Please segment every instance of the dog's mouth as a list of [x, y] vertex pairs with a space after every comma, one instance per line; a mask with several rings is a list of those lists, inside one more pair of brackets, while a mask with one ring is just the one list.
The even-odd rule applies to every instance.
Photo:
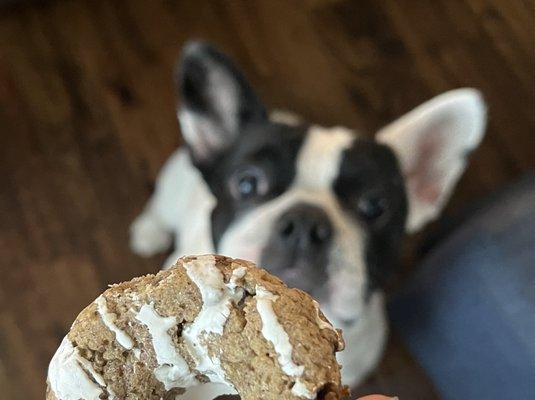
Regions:
[[317, 300], [325, 311], [328, 318], [341, 328], [353, 326], [359, 321], [363, 306], [363, 296], [362, 285], [355, 272], [355, 268], [350, 268], [334, 271], [331, 264], [333, 260], [326, 261], [302, 258], [288, 261], [276, 253], [264, 251], [260, 265], [279, 277], [287, 285], [305, 291]]
[[325, 266], [322, 260], [316, 260], [310, 257], [291, 257], [267, 250], [263, 252], [260, 264], [265, 268], [280, 278], [287, 286], [300, 289], [308, 293], [320, 302], [327, 300], [328, 296], [328, 277]]

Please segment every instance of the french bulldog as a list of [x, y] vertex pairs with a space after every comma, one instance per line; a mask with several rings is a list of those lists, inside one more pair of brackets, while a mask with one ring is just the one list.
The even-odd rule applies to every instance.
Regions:
[[177, 69], [176, 80], [181, 102], [177, 112], [185, 145], [174, 152], [159, 172], [154, 193], [131, 227], [131, 247], [135, 253], [146, 257], [175, 247], [164, 266], [171, 266], [181, 255], [215, 253], [251, 260], [278, 276], [290, 286], [300, 288], [316, 298], [330, 321], [345, 332], [346, 350], [340, 354], [344, 383], [354, 387], [373, 370], [381, 356], [387, 332], [382, 287], [398, 263], [404, 236], [420, 229], [439, 215], [467, 164], [467, 156], [482, 140], [486, 123], [486, 108], [480, 92], [470, 88], [453, 90], [433, 98], [377, 132], [374, 141], [344, 127], [324, 127], [308, 123], [291, 114], [278, 112], [270, 114], [237, 67], [223, 54], [207, 43], [195, 41], [186, 45]]

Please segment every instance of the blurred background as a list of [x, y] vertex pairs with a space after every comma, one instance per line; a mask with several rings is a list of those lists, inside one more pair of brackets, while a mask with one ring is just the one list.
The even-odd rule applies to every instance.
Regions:
[[[0, 387], [2, 399], [44, 399], [46, 367], [59, 342], [79, 311], [111, 283], [157, 271], [165, 256], [145, 260], [133, 255], [128, 248], [128, 227], [149, 196], [157, 171], [181, 141], [175, 114], [176, 98], [171, 74], [182, 44], [190, 38], [203, 38], [216, 44], [237, 61], [268, 106], [290, 109], [317, 123], [346, 125], [370, 136], [380, 127], [434, 95], [459, 86], [479, 87], [488, 102], [490, 121], [485, 140], [471, 158], [470, 165], [441, 220], [407, 243], [405, 270], [410, 271], [433, 239], [465, 208], [535, 167], [535, 3], [521, 0], [437, 0], [433, 1], [391, 0], [316, 0], [172, 1], [168, 0], [14, 1], [0, 1], [0, 323]], [[401, 399], [439, 399], [424, 369], [414, 360], [394, 329], [382, 364], [357, 393], [381, 392], [399, 395]]]

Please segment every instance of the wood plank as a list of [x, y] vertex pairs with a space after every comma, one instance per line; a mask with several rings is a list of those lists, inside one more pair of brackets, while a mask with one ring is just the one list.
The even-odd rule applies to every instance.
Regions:
[[[490, 125], [484, 142], [471, 159], [470, 165], [445, 213], [444, 220], [469, 203], [535, 167], [534, 127], [535, 77], [534, 5], [520, 0], [391, 1], [308, 0], [300, 3], [281, 0], [178, 2], [162, 0], [76, 0], [17, 5], [0, 10], [0, 180], [0, 255], [0, 386], [6, 399], [42, 399], [46, 368], [51, 355], [76, 314], [110, 283], [157, 270], [165, 255], [143, 261], [128, 250], [128, 226], [148, 197], [160, 166], [181, 141], [175, 116], [176, 102], [172, 74], [180, 48], [188, 39], [202, 37], [217, 44], [237, 60], [269, 106], [292, 109], [316, 123], [348, 125], [371, 137], [378, 128], [432, 96], [446, 90], [465, 85], [481, 88], [489, 104]], [[426, 376], [394, 333], [379, 369], [356, 393], [381, 392], [414, 399], [438, 399]], [[419, 243], [433, 231], [433, 226], [408, 242], [406, 272], [411, 270]]]

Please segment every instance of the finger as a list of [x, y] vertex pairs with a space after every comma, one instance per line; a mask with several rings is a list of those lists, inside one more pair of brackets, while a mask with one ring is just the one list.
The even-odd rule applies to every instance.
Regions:
[[369, 396], [362, 397], [356, 400], [400, 400], [396, 397], [389, 397], [381, 395], [367, 395]]

